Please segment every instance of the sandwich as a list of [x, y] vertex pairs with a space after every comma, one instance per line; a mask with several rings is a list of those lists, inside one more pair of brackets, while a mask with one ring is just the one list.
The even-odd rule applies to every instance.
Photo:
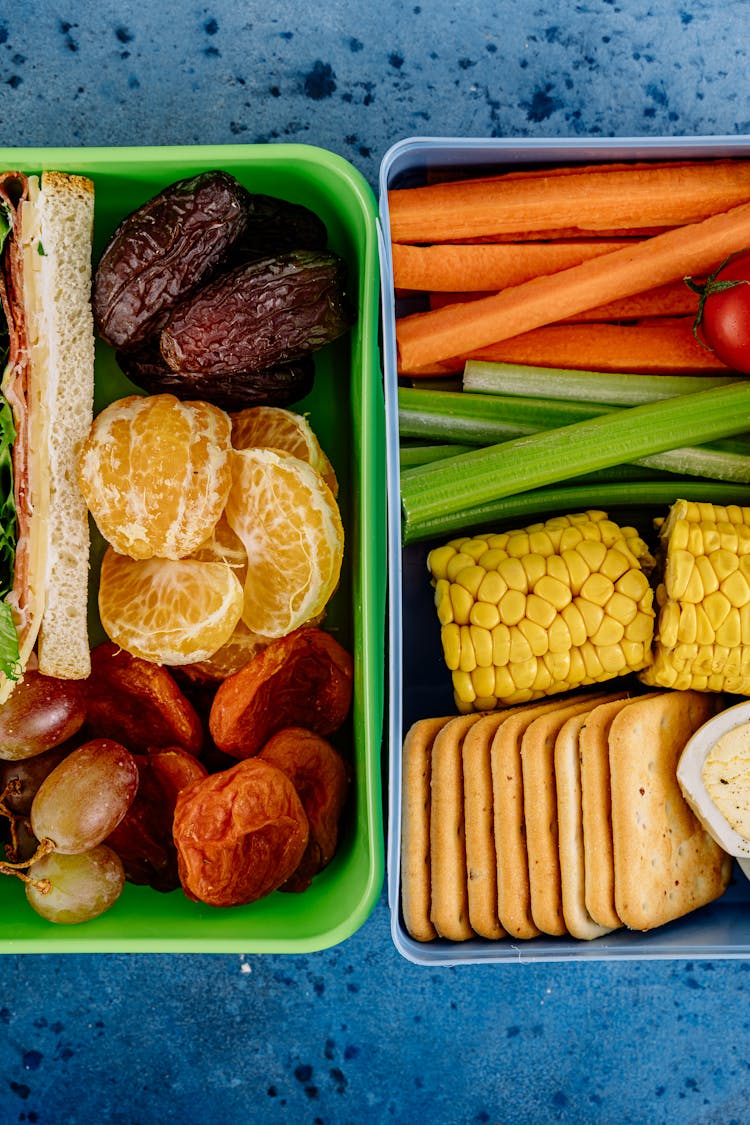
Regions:
[[86, 506], [77, 485], [77, 456], [92, 423], [94, 384], [94, 331], [90, 299], [94, 196], [93, 182], [84, 177], [50, 171], [37, 176], [16, 172], [0, 173], [0, 354], [2, 372], [0, 412], [0, 702], [4, 702], [27, 668], [36, 667], [46, 675], [69, 679], [84, 679], [90, 671], [88, 628], [89, 526]]

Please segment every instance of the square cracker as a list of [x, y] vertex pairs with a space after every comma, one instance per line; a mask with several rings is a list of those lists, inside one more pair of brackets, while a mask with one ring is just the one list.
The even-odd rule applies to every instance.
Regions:
[[721, 707], [721, 697], [692, 691], [667, 692], [638, 700], [614, 719], [609, 733], [611, 774], [616, 908], [626, 926], [643, 931], [663, 924], [718, 898], [728, 886], [732, 861], [701, 825], [682, 795], [676, 776], [678, 760], [690, 736]]
[[[527, 855], [531, 911], [534, 923], [541, 932], [554, 936], [561, 936], [568, 933], [563, 912], [558, 842], [558, 824], [554, 756], [556, 739], [563, 725], [570, 717], [591, 711], [594, 703], [588, 701], [570, 703], [535, 719], [528, 727], [521, 740], [521, 754]], [[600, 696], [601, 701], [610, 700], [613, 696]]]
[[401, 901], [404, 923], [408, 932], [415, 940], [430, 941], [438, 935], [430, 919], [430, 785], [432, 744], [439, 730], [451, 720], [450, 716], [418, 720], [408, 730], [404, 740], [402, 754], [401, 860]]
[[[501, 924], [511, 937], [524, 939], [538, 936], [540, 932], [532, 917], [525, 831], [521, 744], [522, 737], [528, 727], [536, 718], [559, 709], [572, 701], [571, 697], [561, 697], [536, 704], [529, 704], [500, 725], [493, 738], [490, 750], [493, 794], [493, 821], [497, 868], [498, 915]], [[580, 702], [585, 700], [596, 701], [597, 695], [575, 697]]]
[[554, 757], [557, 804], [558, 848], [563, 919], [571, 937], [582, 940], [591, 940], [605, 935], [617, 927], [599, 925], [591, 916], [586, 907], [581, 772], [579, 749], [580, 734], [590, 715], [590, 710], [571, 717], [563, 724], [555, 743]]
[[609, 702], [591, 712], [579, 735], [579, 751], [581, 780], [585, 907], [595, 923], [610, 929], [618, 928], [622, 923], [615, 906], [614, 879], [613, 834], [611, 816], [611, 788], [608, 735], [611, 724], [616, 715], [634, 701], [627, 698]]
[[469, 920], [463, 786], [462, 745], [466, 733], [482, 717], [482, 713], [453, 717], [436, 735], [432, 746], [431, 765], [430, 835], [431, 897], [430, 918], [439, 936], [454, 941], [464, 941], [476, 936]]
[[504, 709], [485, 714], [466, 732], [462, 747], [468, 904], [470, 925], [478, 935], [491, 940], [498, 940], [506, 936], [498, 918], [497, 905], [497, 870], [494, 838], [492, 781], [490, 755], [491, 742], [497, 729], [508, 717], [522, 709], [518, 707]]

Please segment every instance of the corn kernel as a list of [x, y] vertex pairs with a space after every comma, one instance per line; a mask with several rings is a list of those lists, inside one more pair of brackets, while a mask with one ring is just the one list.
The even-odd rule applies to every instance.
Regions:
[[614, 583], [602, 573], [592, 573], [582, 586], [580, 595], [583, 600], [594, 603], [595, 605], [603, 607], [614, 593]]
[[705, 646], [713, 644], [715, 639], [715, 634], [713, 626], [703, 605], [700, 604], [695, 607], [696, 619], [696, 644]]
[[527, 691], [531, 689], [537, 674], [537, 658], [531, 655], [528, 659], [511, 664], [510, 669], [512, 677], [518, 691]]
[[737, 553], [722, 548], [711, 553], [708, 557], [712, 567], [720, 584], [738, 569], [739, 563], [739, 558]]
[[427, 564], [434, 578], [446, 578], [448, 563], [456, 553], [453, 547], [447, 545], [434, 549], [428, 553]]
[[500, 617], [498, 609], [496, 605], [492, 605], [482, 601], [476, 601], [472, 607], [469, 620], [470, 624], [486, 630], [491, 630], [498, 624]]
[[721, 625], [717, 628], [716, 635], [716, 642], [735, 651], [741, 642], [741, 629], [739, 612], [736, 608], [731, 607], [729, 613]]
[[508, 585], [496, 570], [490, 570], [485, 575], [477, 591], [477, 598], [483, 602], [497, 605], [508, 589]]
[[697, 620], [696, 607], [691, 604], [681, 604], [679, 608], [679, 621], [677, 631], [677, 640], [681, 643], [695, 643], [697, 636]]
[[508, 532], [496, 534], [487, 537], [488, 550], [502, 550], [505, 554], [505, 550], [508, 538]]
[[577, 550], [586, 563], [592, 573], [596, 573], [602, 565], [606, 556], [607, 549], [603, 543], [599, 540], [585, 540], [578, 545]]
[[572, 595], [569, 584], [562, 582], [548, 574], [537, 581], [534, 592], [540, 597], [548, 601], [556, 610], [560, 611], [572, 601]]
[[575, 599], [575, 604], [582, 616], [586, 630], [586, 637], [590, 638], [598, 629], [604, 616], [604, 612], [602, 607], [581, 597]]
[[515, 690], [515, 684], [508, 668], [506, 664], [495, 666], [495, 680], [494, 693], [498, 699], [506, 699], [510, 697]]
[[543, 530], [530, 530], [529, 539], [529, 553], [545, 556], [552, 554], [554, 549], [549, 534]]
[[[545, 652], [541, 662], [549, 670], [552, 680], [556, 684], [563, 682], [580, 683], [581, 679], [572, 675], [573, 655], [578, 649], [572, 649], [568, 652]], [[582, 660], [580, 666], [582, 670]]]
[[469, 625], [469, 632], [474, 651], [477, 666], [482, 667], [489, 667], [493, 664], [492, 657], [492, 637], [490, 632], [486, 629], [478, 627], [474, 625]]
[[597, 645], [596, 652], [604, 671], [609, 675], [617, 675], [625, 671], [627, 664], [623, 650], [619, 644], [614, 644], [601, 647]]
[[743, 645], [750, 645], [750, 600], [740, 607], [741, 636]]
[[541, 577], [547, 573], [546, 561], [545, 557], [538, 553], [530, 553], [521, 559], [521, 561], [526, 577], [527, 589], [532, 590], [535, 584]]
[[544, 694], [554, 685], [558, 682], [554, 680], [548, 667], [543, 660], [538, 660], [535, 679], [531, 687], [535, 694]]
[[476, 666], [476, 657], [471, 637], [469, 626], [463, 625], [460, 628], [460, 647], [459, 670], [466, 672], [472, 672]]
[[581, 654], [586, 672], [586, 676], [592, 681], [596, 681], [602, 676], [604, 669], [595, 646], [588, 641], [579, 650]]
[[738, 548], [738, 542], [736, 530], [733, 524], [725, 520], [723, 520], [717, 523], [717, 530], [719, 533], [720, 547], [731, 552], [736, 552]]
[[518, 559], [529, 552], [529, 536], [525, 531], [521, 530], [510, 535], [508, 540], [507, 549], [509, 557]]
[[477, 565], [481, 566], [486, 571], [491, 571], [496, 570], [499, 563], [507, 557], [507, 553], [502, 549], [498, 548], [488, 548], [477, 560]]
[[519, 559], [510, 556], [498, 564], [498, 573], [503, 579], [510, 589], [526, 593], [528, 588], [526, 574], [522, 565]]
[[578, 605], [574, 602], [563, 608], [560, 614], [561, 618], [567, 627], [570, 637], [570, 646], [574, 648], [580, 647], [587, 639], [588, 633], [585, 621]]
[[457, 552], [448, 562], [446, 568], [446, 576], [451, 582], [455, 581], [456, 576], [467, 566], [473, 565], [474, 561], [471, 556], [463, 552]]
[[579, 528], [573, 526], [564, 529], [559, 537], [558, 549], [561, 554], [570, 550], [574, 550], [581, 541], [583, 537]]
[[567, 568], [571, 590], [574, 596], [578, 594], [583, 583], [589, 576], [590, 570], [583, 557], [577, 550], [571, 549], [567, 549], [561, 552], [561, 556]]
[[724, 579], [720, 587], [723, 595], [738, 609], [743, 605], [750, 601], [750, 587], [746, 577], [739, 568]]
[[639, 611], [633, 621], [626, 626], [625, 631], [625, 638], [631, 641], [638, 641], [650, 644], [654, 633], [654, 619], [653, 614], [649, 614]]
[[731, 607], [728, 599], [718, 590], [706, 596], [703, 602], [703, 608], [715, 632], [722, 625], [730, 611]]
[[526, 600], [526, 616], [531, 621], [545, 629], [549, 629], [557, 617], [555, 609], [548, 601], [540, 597], [535, 593], [530, 593]]
[[462, 548], [463, 553], [468, 554], [475, 562], [488, 550], [488, 545], [486, 541], [480, 538], [474, 538], [466, 540]]
[[714, 523], [706, 525], [702, 530], [701, 541], [701, 547], [695, 554], [708, 554], [721, 548], [721, 535]]
[[548, 631], [527, 617], [518, 623], [518, 628], [524, 636], [528, 642], [533, 656], [542, 656], [549, 648]]
[[451, 671], [456, 671], [459, 667], [461, 648], [460, 629], [458, 625], [452, 624], [448, 624], [443, 627], [441, 631], [441, 640], [444, 658], [447, 668]]
[[648, 578], [641, 570], [631, 569], [618, 579], [615, 585], [615, 589], [619, 592], [630, 598], [636, 603], [641, 600], [646, 593], [650, 588]]
[[475, 598], [480, 585], [485, 576], [485, 570], [477, 565], [473, 565], [464, 568], [457, 574], [454, 581], [468, 591], [472, 598]]
[[[565, 610], [562, 615], [556, 615], [554, 620], [548, 630], [548, 647], [550, 652], [567, 652], [573, 645], [570, 629], [564, 616]], [[575, 607], [570, 606], [565, 609], [572, 609]]]
[[[620, 642], [620, 646], [625, 656], [627, 667], [632, 670], [638, 670], [643, 667], [647, 662], [644, 655], [644, 645], [641, 643], [624, 639]], [[647, 652], [650, 654], [650, 647]]]
[[449, 589], [449, 595], [453, 611], [453, 619], [460, 625], [464, 625], [468, 623], [470, 613], [474, 600], [469, 592], [463, 587], [453, 582]]
[[498, 609], [502, 622], [509, 626], [514, 626], [525, 617], [526, 609], [526, 595], [514, 589], [508, 589], [501, 599], [498, 605]]
[[703, 527], [699, 524], [690, 524], [687, 539], [686, 550], [695, 557], [705, 553]]
[[555, 579], [568, 587], [570, 583], [570, 575], [566, 564], [562, 556], [557, 554], [549, 556], [546, 560], [546, 574]]
[[618, 645], [624, 636], [624, 627], [621, 622], [616, 620], [605, 613], [599, 628], [591, 638], [592, 642], [598, 647], [602, 647]]
[[688, 549], [690, 538], [690, 523], [684, 519], [675, 521], [671, 530], [670, 539], [670, 545], [672, 550], [679, 551], [683, 551]]
[[510, 641], [509, 662], [511, 665], [530, 660], [533, 656], [529, 642], [520, 630], [516, 624], [510, 628]]
[[625, 626], [634, 618], [637, 611], [635, 603], [621, 593], [615, 590], [607, 602], [604, 607], [606, 612]]
[[678, 550], [670, 548], [665, 569], [664, 580], [668, 596], [676, 600], [684, 598], [688, 587], [692, 579], [695, 566], [695, 556], [687, 550]]
[[719, 584], [719, 579], [708, 556], [698, 556], [695, 561], [696, 568], [700, 574], [705, 595], [710, 594], [718, 590]]
[[659, 635], [660, 643], [667, 648], [672, 648], [677, 644], [680, 616], [679, 606], [677, 602], [669, 602], [662, 611], [659, 618]]
[[493, 655], [493, 663], [496, 668], [505, 666], [508, 662], [510, 657], [510, 629], [503, 623], [499, 623], [492, 631]]
[[632, 567], [632, 555], [627, 549], [623, 550], [616, 546], [609, 548], [601, 567], [600, 572], [613, 583]]
[[460, 671], [455, 671], [452, 675], [452, 681], [455, 695], [465, 704], [473, 704], [476, 698], [476, 693], [469, 673]]
[[585, 665], [582, 657], [580, 648], [571, 648], [568, 654], [555, 654], [560, 656], [567, 655], [569, 663], [567, 676], [560, 677], [565, 678], [573, 685], [577, 685], [585, 683], [587, 678]]
[[[480, 697], [491, 697], [494, 695], [495, 679], [494, 668], [490, 667], [478, 667], [471, 672], [471, 678], [475, 693], [478, 698], [475, 704], [476, 706]], [[482, 709], [480, 704], [478, 709]]]

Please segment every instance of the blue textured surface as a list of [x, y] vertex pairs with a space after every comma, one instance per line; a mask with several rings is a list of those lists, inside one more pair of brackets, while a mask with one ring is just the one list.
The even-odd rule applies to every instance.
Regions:
[[[9, 957], [0, 960], [0, 1122], [61, 1123], [254, 1122], [514, 1122], [678, 1122], [728, 1124], [748, 1121], [748, 963], [736, 961], [513, 965], [432, 971], [410, 965], [393, 950], [383, 899], [367, 924], [342, 946], [306, 957], [181, 956]], [[57, 3], [24, 0], [0, 13], [0, 144], [11, 145], [301, 141], [325, 146], [351, 160], [375, 186], [380, 158], [393, 141], [408, 135], [609, 136], [749, 133], [747, 3], [691, 0], [590, 0], [578, 4], [431, 0], [405, 7], [399, 0], [304, 5], [298, 0], [269, 3]]]

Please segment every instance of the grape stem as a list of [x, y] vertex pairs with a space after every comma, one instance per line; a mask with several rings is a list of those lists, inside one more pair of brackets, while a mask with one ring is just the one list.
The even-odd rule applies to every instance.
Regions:
[[49, 879], [34, 880], [25, 870], [55, 849], [54, 842], [47, 838], [41, 840], [32, 856], [24, 861], [17, 861], [19, 851], [18, 830], [19, 824], [25, 826], [31, 834], [30, 820], [20, 814], [15, 813], [7, 806], [7, 797], [20, 795], [21, 785], [19, 778], [11, 778], [0, 795], [0, 816], [6, 817], [9, 822], [11, 837], [10, 843], [5, 845], [7, 860], [0, 860], [0, 875], [13, 875], [25, 882], [34, 886], [43, 894], [49, 893], [52, 887]]

